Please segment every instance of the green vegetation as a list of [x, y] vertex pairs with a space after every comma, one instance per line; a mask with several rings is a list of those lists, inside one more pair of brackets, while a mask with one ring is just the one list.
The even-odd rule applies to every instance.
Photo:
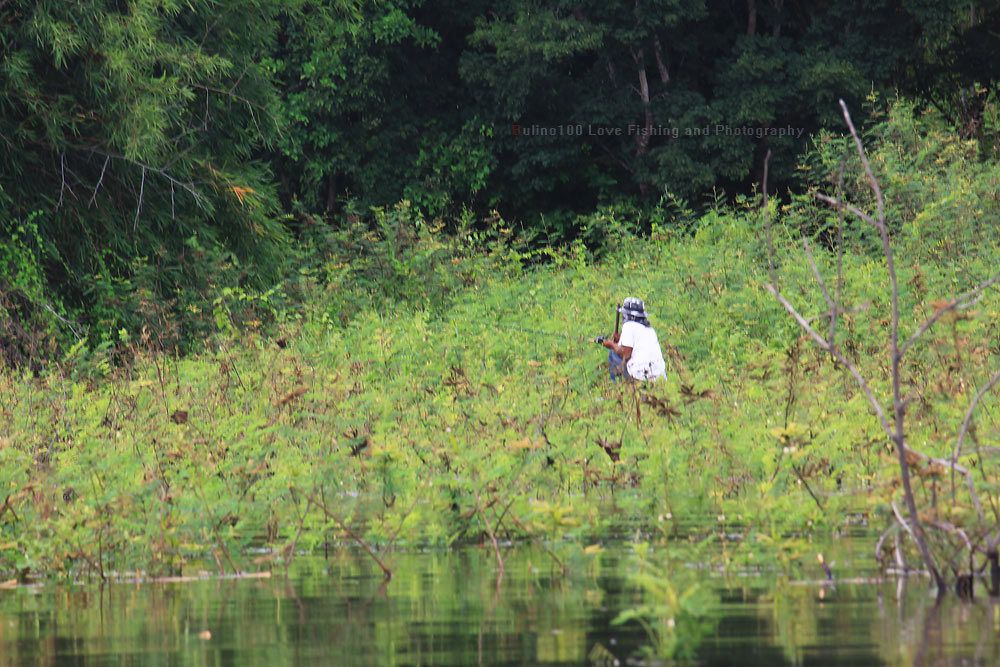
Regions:
[[[183, 357], [164, 343], [170, 320], [93, 348], [79, 342], [38, 378], [25, 368], [0, 374], [1, 569], [9, 573], [150, 571], [169, 574], [213, 562], [221, 571], [252, 567], [253, 547], [272, 547], [258, 562], [283, 561], [329, 542], [357, 541], [376, 553], [392, 545], [445, 545], [503, 537], [535, 541], [562, 568], [593, 541], [639, 528], [658, 539], [727, 539], [696, 525], [729, 525], [742, 539], [724, 545], [725, 562], [789, 567], [805, 555], [802, 542], [812, 530], [837, 531], [859, 522], [896, 531], [891, 504], [900, 504], [893, 450], [850, 375], [805, 337], [767, 290], [768, 254], [759, 202], [741, 199], [698, 216], [680, 206], [658, 207], [648, 219], [610, 207], [577, 220], [604, 253], [596, 256], [581, 242], [542, 250], [525, 245], [498, 216], [474, 230], [469, 219], [453, 221], [454, 236], [404, 203], [353, 222], [367, 230], [303, 232], [309, 244], [291, 278], [267, 292], [214, 284], [187, 306], [208, 331], [202, 347]], [[945, 299], [990, 277], [999, 244], [997, 165], [981, 159], [975, 142], [956, 137], [939, 117], [896, 103], [868, 132], [872, 164], [884, 185], [899, 274], [901, 326], [909, 333]], [[949, 458], [969, 400], [1000, 364], [995, 336], [1000, 304], [994, 289], [965, 310], [949, 312], [913, 350], [903, 371], [909, 441], [931, 456]], [[960, 464], [971, 468], [988, 517], [978, 520], [964, 487], [938, 465], [914, 462], [914, 487], [936, 552], [945, 568], [965, 568], [959, 529], [975, 544], [983, 542], [999, 501], [991, 439], [996, 435], [995, 398], [984, 396]], [[886, 272], [874, 231], [849, 220], [844, 228], [842, 348], [880, 397], [888, 396]], [[807, 233], [820, 272], [835, 273], [837, 214], [806, 196], [774, 208], [774, 253], [781, 289], [808, 319], [822, 315], [823, 300], [802, 249], [800, 234]], [[626, 294], [644, 295], [668, 359], [669, 381], [638, 387], [608, 382], [603, 348], [565, 338], [526, 334], [511, 326], [588, 337], [610, 330], [614, 305]], [[830, 193], [829, 169], [845, 161], [845, 198], [869, 210], [864, 172], [850, 161], [850, 138], [821, 134], [803, 167]], [[201, 251], [222, 276], [232, 273], [235, 260]]]

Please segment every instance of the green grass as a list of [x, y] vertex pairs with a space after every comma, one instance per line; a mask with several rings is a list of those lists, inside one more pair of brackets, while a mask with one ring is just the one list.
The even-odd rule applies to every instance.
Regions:
[[[280, 561], [329, 541], [363, 540], [372, 545], [445, 545], [486, 539], [485, 517], [496, 534], [548, 543], [558, 561], [595, 539], [639, 527], [669, 536], [690, 522], [738, 524], [753, 551], [783, 537], [843, 526], [851, 510], [877, 517], [894, 490], [892, 461], [877, 423], [850, 378], [813, 347], [761, 286], [766, 274], [756, 212], [706, 215], [693, 238], [628, 240], [596, 264], [569, 250], [533, 271], [497, 267], [454, 295], [450, 306], [436, 312], [417, 306], [362, 309], [341, 328], [320, 283], [306, 281], [304, 305], [282, 314], [270, 335], [226, 325], [203, 351], [179, 359], [151, 351], [137, 340], [118, 367], [71, 353], [60, 370], [36, 378], [5, 372], [0, 380], [0, 478], [5, 494], [0, 561], [7, 572], [179, 571], [213, 564], [224, 570], [253, 567], [251, 545], [274, 548], [262, 561]], [[959, 406], [995, 354], [968, 341], [986, 337], [998, 305], [993, 296], [976, 306], [985, 317], [943, 323], [937, 343], [927, 346], [907, 377], [925, 396], [913, 413], [913, 439], [940, 456], [948, 455]], [[608, 382], [603, 346], [510, 330], [509, 325], [589, 338], [612, 329], [613, 306], [628, 294], [644, 297], [668, 359], [668, 381], [637, 387]], [[863, 253], [845, 256], [845, 301], [870, 304], [869, 311], [846, 317], [842, 341], [886, 397], [883, 360], [884, 305], [879, 264]], [[781, 242], [783, 288], [812, 316], [821, 304], [790, 242]], [[947, 285], [906, 292], [906, 312], [918, 311]], [[967, 509], [960, 497], [948, 518], [958, 523]], [[602, 447], [620, 444], [620, 461], [614, 463]], [[994, 433], [997, 426], [988, 416], [979, 433]], [[770, 549], [776, 558], [795, 549], [787, 545]], [[820, 264], [829, 271], [834, 258], [820, 255]]]

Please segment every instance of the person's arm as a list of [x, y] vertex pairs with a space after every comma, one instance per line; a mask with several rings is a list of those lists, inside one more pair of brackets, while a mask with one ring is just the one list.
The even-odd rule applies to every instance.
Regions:
[[616, 337], [605, 339], [602, 344], [613, 351], [624, 361], [628, 361], [631, 356], [633, 348], [629, 346], [622, 345], [616, 340], [618, 337]]

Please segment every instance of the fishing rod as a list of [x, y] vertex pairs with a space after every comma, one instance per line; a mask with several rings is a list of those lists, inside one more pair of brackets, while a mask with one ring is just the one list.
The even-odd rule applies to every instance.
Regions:
[[561, 338], [578, 342], [582, 342], [602, 344], [608, 337], [602, 335], [595, 338], [588, 338], [555, 332], [533, 329], [512, 325], [494, 324], [495, 328], [512, 330], [535, 335]]
[[[518, 331], [535, 335], [554, 337], [571, 340], [578, 342], [582, 342], [602, 344], [610, 336], [600, 335], [595, 338], [588, 338], [555, 332], [534, 329], [513, 325], [494, 324], [498, 328]], [[616, 309], [616, 315], [614, 335], [613, 340], [617, 341], [617, 337], [619, 332], [621, 312]]]

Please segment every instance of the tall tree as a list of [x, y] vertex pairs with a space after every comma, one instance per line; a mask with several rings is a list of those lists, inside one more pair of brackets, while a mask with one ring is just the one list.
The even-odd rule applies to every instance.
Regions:
[[[0, 154], [0, 237], [9, 238], [31, 218], [33, 233], [29, 256], [49, 290], [63, 296], [65, 308], [102, 330], [123, 323], [111, 308], [95, 315], [98, 282], [129, 281], [138, 261], [161, 263], [156, 288], [164, 299], [188, 286], [190, 264], [183, 260], [193, 238], [197, 247], [220, 246], [242, 260], [249, 276], [263, 281], [276, 274], [284, 233], [277, 219], [268, 168], [250, 156], [276, 137], [275, 96], [268, 74], [259, 62], [272, 43], [281, 3], [276, 0], [95, 0], [86, 2], [7, 0], [0, 2]], [[8, 264], [0, 267], [0, 290], [14, 298], [21, 315], [53, 307], [18, 284], [18, 271]]]

